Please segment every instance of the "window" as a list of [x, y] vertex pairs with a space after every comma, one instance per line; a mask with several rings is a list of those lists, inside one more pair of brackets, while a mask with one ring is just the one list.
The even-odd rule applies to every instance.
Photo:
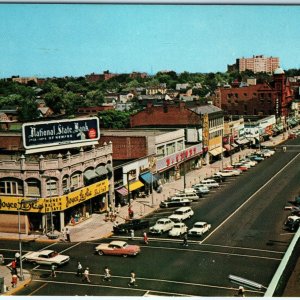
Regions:
[[165, 155], [165, 151], [164, 146], [159, 146], [158, 148], [157, 146], [156, 154], [157, 152], [157, 157], [164, 157]]
[[184, 142], [182, 141], [178, 141], [177, 144], [177, 151], [180, 151], [184, 149]]
[[1, 181], [0, 182], [0, 194], [19, 195], [23, 195], [23, 184], [22, 182], [15, 179], [5, 179]]
[[79, 188], [81, 183], [81, 177], [79, 173], [75, 174], [71, 177], [71, 187], [77, 189], [75, 188]]
[[68, 191], [69, 186], [68, 181], [68, 177], [64, 177], [62, 181], [62, 186], [64, 194], [65, 193]]
[[34, 179], [31, 179], [27, 181], [27, 194], [33, 196], [39, 196], [40, 194], [40, 182], [38, 180]]
[[52, 179], [51, 179], [46, 182], [47, 186], [46, 187], [47, 192], [47, 196], [57, 195], [58, 193], [57, 181], [56, 181]]
[[170, 143], [172, 144], [167, 144], [166, 147], [167, 156], [168, 155], [175, 153], [175, 143]]

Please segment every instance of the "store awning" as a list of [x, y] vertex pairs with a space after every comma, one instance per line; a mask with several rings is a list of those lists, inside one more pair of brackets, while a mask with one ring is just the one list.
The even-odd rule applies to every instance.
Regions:
[[124, 187], [120, 187], [122, 188], [120, 188], [114, 190], [123, 196], [129, 195], [128, 194], [128, 190]]
[[95, 178], [99, 176], [98, 175], [94, 170], [88, 170], [86, 171], [85, 171], [83, 175], [86, 180], [90, 180]]
[[234, 149], [230, 144], [225, 144], [223, 145], [226, 150], [226, 151], [230, 151]]
[[95, 171], [98, 175], [99, 176], [107, 175], [108, 173], [108, 172], [105, 166], [99, 166], [99, 167], [95, 169]]
[[235, 147], [234, 148], [238, 147], [238, 145], [234, 143], [231, 143], [231, 146]]
[[106, 167], [106, 168], [108, 172], [109, 173], [113, 173], [113, 166], [111, 164], [107, 164]]
[[148, 172], [141, 174], [139, 177], [139, 178], [142, 182], [150, 185], [152, 184], [156, 181], [158, 180], [153, 176], [154, 175], [150, 172]]
[[250, 142], [249, 141], [249, 140], [245, 138], [241, 138], [237, 140], [234, 141], [237, 143], [242, 145]]
[[138, 180], [134, 182], [129, 184], [129, 190], [132, 191], [140, 188], [145, 185], [140, 181]]
[[209, 151], [210, 154], [214, 156], [216, 156], [222, 153], [223, 152], [224, 152], [223, 148], [221, 147], [220, 147], [210, 150]]

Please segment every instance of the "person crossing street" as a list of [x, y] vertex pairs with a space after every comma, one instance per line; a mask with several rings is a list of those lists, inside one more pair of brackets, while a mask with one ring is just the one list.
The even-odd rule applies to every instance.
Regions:
[[104, 272], [104, 277], [102, 281], [111, 281], [111, 277], [110, 270], [107, 265], [106, 267], [105, 265]]
[[78, 262], [77, 267], [77, 277], [82, 277], [83, 273], [83, 268], [80, 262]]
[[90, 279], [89, 278], [89, 269], [87, 266], [83, 274], [82, 282], [86, 282], [91, 283]]
[[138, 286], [136, 283], [136, 275], [134, 271], [131, 271], [130, 278], [130, 282], [128, 284], [129, 287], [134, 287]]

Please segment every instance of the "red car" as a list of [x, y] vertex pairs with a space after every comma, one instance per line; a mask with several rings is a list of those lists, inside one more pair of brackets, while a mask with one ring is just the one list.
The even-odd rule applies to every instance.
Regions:
[[100, 255], [117, 255], [121, 256], [126, 257], [129, 255], [132, 256], [136, 256], [141, 251], [139, 246], [135, 245], [129, 245], [127, 242], [123, 241], [113, 241], [109, 243], [102, 243], [95, 247], [95, 251]]
[[234, 166], [229, 166], [224, 169], [231, 170], [238, 169], [244, 172], [245, 171], [249, 170], [248, 169], [246, 166], [240, 165], [232, 165]]

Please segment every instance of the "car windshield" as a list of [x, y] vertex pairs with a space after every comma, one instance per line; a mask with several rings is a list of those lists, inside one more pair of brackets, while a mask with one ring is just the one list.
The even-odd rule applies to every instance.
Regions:
[[165, 224], [165, 221], [157, 221], [157, 224], [161, 225]]
[[180, 225], [176, 224], [178, 225], [174, 225], [174, 228], [180, 228], [182, 226]]
[[195, 223], [194, 228], [203, 228], [205, 226], [202, 224], [196, 224]]
[[49, 256], [50, 257], [54, 257], [58, 255], [59, 254], [55, 251], [54, 251], [50, 253]]
[[176, 214], [179, 215], [183, 215], [185, 213], [182, 211], [176, 211]]

